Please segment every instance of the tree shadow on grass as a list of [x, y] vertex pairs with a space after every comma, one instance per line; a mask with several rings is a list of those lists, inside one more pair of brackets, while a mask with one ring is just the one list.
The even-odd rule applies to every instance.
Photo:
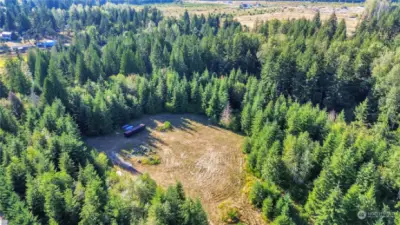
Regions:
[[193, 126], [190, 120], [182, 118], [181, 119], [179, 122], [179, 123], [172, 124], [173, 128], [172, 129], [182, 130], [183, 131], [192, 135], [194, 135], [195, 132], [197, 132], [193, 127]]
[[168, 144], [166, 142], [159, 138], [153, 135], [149, 134], [147, 143], [148, 145], [153, 147], [154, 148], [158, 148], [156, 144], [159, 143], [164, 144], [162, 145], [168, 146]]
[[[128, 138], [124, 137], [124, 133], [122, 129], [115, 130], [112, 134], [97, 137], [85, 138], [87, 145], [107, 154], [111, 159], [110, 155], [119, 153], [124, 149], [130, 151], [134, 149], [145, 147], [154, 149], [158, 149], [160, 144], [167, 146], [169, 145], [167, 143], [155, 135], [154, 130], [156, 129], [158, 124], [168, 121], [172, 124], [173, 129], [181, 130], [192, 135], [197, 131], [194, 123], [198, 123], [216, 130], [224, 129], [217, 126], [204, 115], [190, 114], [174, 114], [164, 113], [166, 114], [149, 115], [132, 121], [128, 124], [135, 126], [142, 124], [146, 124], [146, 129]], [[131, 168], [125, 166], [125, 169], [133, 173], [140, 173], [131, 164]], [[117, 162], [116, 165], [117, 165], [122, 162]]]
[[134, 167], [132, 164], [126, 161], [120, 156], [118, 156], [115, 152], [111, 152], [107, 154], [113, 164], [118, 166], [123, 169], [127, 171], [137, 175], [137, 174], [141, 175], [142, 173], [136, 169]]
[[[175, 129], [182, 130], [191, 134], [197, 130], [193, 129], [193, 127], [192, 122], [191, 124], [192, 119], [191, 118], [187, 118], [187, 114], [164, 114], [160, 114], [162, 115], [158, 115], [154, 116], [153, 121], [152, 119], [153, 124], [163, 124], [167, 121], [171, 123], [172, 127], [172, 129]], [[157, 125], [153, 127], [151, 128], [156, 130], [157, 126]], [[200, 122], [203, 123], [204, 121]]]

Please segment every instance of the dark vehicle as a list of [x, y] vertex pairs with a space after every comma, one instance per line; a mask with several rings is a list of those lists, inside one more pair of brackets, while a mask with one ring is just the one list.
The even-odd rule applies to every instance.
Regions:
[[121, 127], [123, 128], [121, 129], [125, 130], [132, 125], [127, 124]]
[[137, 126], [132, 128], [133, 129], [127, 130], [128, 131], [124, 132], [124, 136], [127, 137], [129, 137], [136, 133], [137, 133], [145, 129], [146, 126], [143, 124], [141, 124]]
[[131, 126], [129, 126], [125, 128], [124, 127], [124, 131], [128, 131], [134, 128], [134, 127], [130, 125]]

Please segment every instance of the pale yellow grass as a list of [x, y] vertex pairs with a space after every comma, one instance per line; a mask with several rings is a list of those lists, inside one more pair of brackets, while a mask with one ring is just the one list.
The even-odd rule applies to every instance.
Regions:
[[[254, 7], [250, 9], [240, 9], [239, 7], [242, 1], [233, 1], [232, 4], [228, 4], [227, 1], [192, 1], [187, 1], [183, 4], [158, 4], [150, 5], [162, 10], [165, 17], [179, 17], [183, 15], [186, 10], [191, 14], [201, 15], [202, 14], [206, 16], [209, 14], [220, 14], [231, 15], [242, 24], [250, 28], [253, 28], [256, 21], [264, 21], [274, 19], [282, 20], [299, 19], [301, 18], [312, 19], [317, 11], [320, 11], [322, 20], [325, 20], [329, 18], [331, 14], [335, 12], [339, 20], [343, 19], [346, 21], [347, 31], [351, 34], [355, 29], [365, 9], [361, 4], [322, 3], [298, 2], [276, 2], [254, 1], [245, 1], [245, 3], [254, 5], [259, 2], [260, 7]], [[137, 9], [143, 8], [143, 6], [136, 6]]]
[[[138, 160], [142, 157], [134, 157], [130, 160], [135, 170], [141, 173], [148, 173], [159, 184], [164, 187], [175, 184], [178, 180], [183, 184], [185, 192], [193, 198], [199, 198], [209, 216], [210, 225], [224, 224], [221, 219], [220, 204], [226, 202], [231, 202], [233, 207], [237, 208], [241, 215], [241, 220], [248, 225], [260, 225], [265, 224], [259, 212], [249, 203], [247, 192], [243, 190], [247, 182], [246, 176], [250, 176], [244, 171], [245, 156], [241, 151], [243, 136], [215, 126], [210, 123], [206, 117], [202, 116], [186, 114], [185, 115], [161, 114], [162, 115], [147, 116], [139, 120], [133, 121], [132, 124], [145, 123], [149, 130], [125, 139], [121, 133], [107, 136], [87, 139], [87, 143], [102, 151], [109, 152], [117, 152], [123, 149], [137, 149], [140, 145], [144, 145], [153, 150], [161, 159], [161, 163], [157, 165], [145, 165]], [[172, 131], [162, 132], [156, 130], [157, 126], [166, 121], [170, 121], [173, 127]]]

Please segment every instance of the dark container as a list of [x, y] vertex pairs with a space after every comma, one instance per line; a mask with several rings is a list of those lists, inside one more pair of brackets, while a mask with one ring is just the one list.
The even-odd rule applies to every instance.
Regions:
[[146, 126], [143, 124], [141, 124], [137, 126], [132, 128], [133, 129], [127, 130], [129, 131], [124, 132], [124, 136], [127, 137], [133, 136], [132, 135], [137, 133], [145, 129]]

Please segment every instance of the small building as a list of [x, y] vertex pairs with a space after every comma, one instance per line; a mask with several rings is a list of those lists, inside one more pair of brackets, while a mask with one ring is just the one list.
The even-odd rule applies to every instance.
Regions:
[[8, 221], [4, 218], [4, 216], [1, 212], [0, 215], [0, 225], [8, 225]]
[[1, 35], [1, 39], [5, 41], [11, 41], [12, 39], [12, 32], [2, 32]]
[[56, 45], [57, 41], [55, 40], [44, 40], [46, 41], [41, 41], [36, 43], [36, 46], [40, 48], [50, 48]]

